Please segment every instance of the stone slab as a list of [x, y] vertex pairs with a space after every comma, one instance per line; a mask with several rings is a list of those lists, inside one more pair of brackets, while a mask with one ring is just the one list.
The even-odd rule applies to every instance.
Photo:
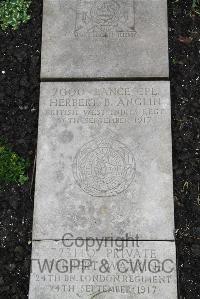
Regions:
[[65, 233], [71, 233], [74, 237], [78, 236], [85, 237], [91, 236], [101, 238], [112, 235], [116, 238], [124, 238], [127, 233], [139, 236], [143, 240], [173, 240], [174, 218], [172, 175], [170, 96], [169, 82], [131, 82], [88, 82], [42, 83], [41, 89], [37, 162], [33, 236], [34, 240], [53, 239], [61, 239]]
[[[32, 267], [30, 285], [29, 299], [70, 299], [120, 299], [152, 299], [177, 299], [176, 259], [175, 246], [174, 242], [158, 242], [146, 241], [116, 243], [106, 242], [101, 244], [96, 242], [83, 243], [81, 240], [71, 241], [62, 242], [48, 241], [33, 242], [32, 261]], [[86, 247], [87, 243], [90, 247]]]
[[169, 68], [168, 65], [168, 33], [167, 10], [167, 0], [87, 0], [44, 0], [43, 23], [42, 54], [42, 59], [41, 78], [119, 78], [128, 77], [132, 78], [141, 77], [168, 77]]

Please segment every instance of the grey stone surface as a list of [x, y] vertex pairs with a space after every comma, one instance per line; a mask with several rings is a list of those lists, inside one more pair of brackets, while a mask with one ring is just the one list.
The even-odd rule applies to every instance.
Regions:
[[121, 82], [82, 82], [60, 83], [42, 83], [41, 89], [37, 165], [33, 234], [33, 239], [61, 239], [65, 233], [70, 233], [75, 237], [79, 236], [84, 237], [92, 236], [100, 238], [111, 235], [122, 238], [128, 233], [134, 235], [138, 234], [141, 240], [173, 240], [174, 218], [172, 183], [171, 124], [170, 115], [170, 94], [168, 82]]
[[133, 77], [168, 77], [168, 35], [167, 12], [167, 0], [68, 0], [44, 0], [43, 25], [42, 60], [41, 78], [88, 78], [108, 77], [112, 78]]
[[32, 263], [32, 271], [31, 275], [29, 299], [95, 299], [152, 299], [177, 299], [176, 272], [176, 258], [174, 242], [147, 241], [117, 243], [105, 242], [101, 244], [94, 242], [92, 247], [92, 242], [87, 243], [90, 247], [86, 250], [86, 243], [79, 243], [78, 247], [75, 240], [62, 242], [48, 241], [33, 242]]

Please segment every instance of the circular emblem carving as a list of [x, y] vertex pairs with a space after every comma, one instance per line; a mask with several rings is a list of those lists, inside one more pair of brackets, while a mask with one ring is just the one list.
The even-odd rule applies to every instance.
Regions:
[[96, 1], [92, 8], [91, 9], [90, 14], [92, 18], [93, 22], [97, 23], [99, 25], [112, 25], [117, 21], [118, 21], [120, 14], [120, 8], [119, 4], [115, 1], [114, 0], [110, 0], [104, 1], [106, 0], [102, 0], [100, 1]]
[[77, 183], [83, 191], [93, 196], [105, 197], [108, 196], [115, 196], [128, 188], [132, 182], [135, 174], [135, 161], [134, 157], [132, 153], [127, 146], [116, 140], [101, 140], [93, 140], [82, 147], [78, 152], [75, 157], [73, 165], [73, 171], [74, 177]]

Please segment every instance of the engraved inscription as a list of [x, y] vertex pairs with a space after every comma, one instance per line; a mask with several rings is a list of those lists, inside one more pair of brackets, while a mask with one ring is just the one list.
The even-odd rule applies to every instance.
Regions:
[[[41, 298], [40, 295], [45, 290], [43, 298], [98, 299], [123, 299], [127, 298], [148, 299], [168, 298], [172, 299], [177, 298], [176, 293], [176, 274], [175, 251], [174, 244], [170, 242], [154, 242], [150, 241], [146, 242], [131, 238], [127, 241], [116, 239], [114, 241], [112, 236], [107, 236], [100, 240], [89, 238], [82, 242], [80, 247], [80, 237], [72, 236], [61, 242], [50, 241], [38, 242], [33, 243], [33, 251], [31, 281], [31, 287], [34, 295], [30, 298]], [[163, 293], [167, 293], [167, 297], [162, 297]], [[75, 241], [71, 238], [75, 237]]]
[[97, 37], [120, 37], [124, 38], [129, 37], [134, 37], [136, 33], [135, 28], [135, 6], [133, 0], [128, 0], [124, 1], [114, 0], [78, 0], [76, 10], [76, 16], [75, 31], [74, 33], [76, 37], [82, 36]]
[[115, 136], [111, 133], [105, 132], [105, 135], [97, 138], [84, 145], [77, 153], [73, 165], [73, 169], [74, 177], [77, 183], [83, 191], [93, 196], [102, 197], [115, 196], [128, 188], [132, 182], [135, 174], [135, 160], [133, 155], [126, 145], [117, 140]]
[[97, 88], [91, 89], [90, 93], [86, 95], [86, 91], [83, 88], [77, 89], [54, 88], [48, 102], [48, 106], [44, 113], [52, 118], [57, 118], [59, 122], [67, 124], [84, 125], [90, 124], [92, 126], [101, 126], [103, 125], [119, 127], [128, 124], [135, 126], [152, 126], [156, 123], [162, 122], [166, 119], [169, 108], [170, 110], [169, 104], [165, 105], [164, 101], [161, 97], [160, 90], [155, 88], [140, 87], [140, 88], [125, 86], [105, 88]]

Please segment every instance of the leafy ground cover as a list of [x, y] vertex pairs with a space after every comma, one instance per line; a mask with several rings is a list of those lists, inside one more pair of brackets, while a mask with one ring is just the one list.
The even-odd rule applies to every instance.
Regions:
[[30, 15], [28, 12], [29, 6], [30, 8], [31, 1], [23, 0], [4, 0], [0, 2], [0, 26], [2, 30], [6, 30], [10, 27], [15, 30], [18, 29], [21, 24], [28, 22], [29, 19], [30, 21]]

